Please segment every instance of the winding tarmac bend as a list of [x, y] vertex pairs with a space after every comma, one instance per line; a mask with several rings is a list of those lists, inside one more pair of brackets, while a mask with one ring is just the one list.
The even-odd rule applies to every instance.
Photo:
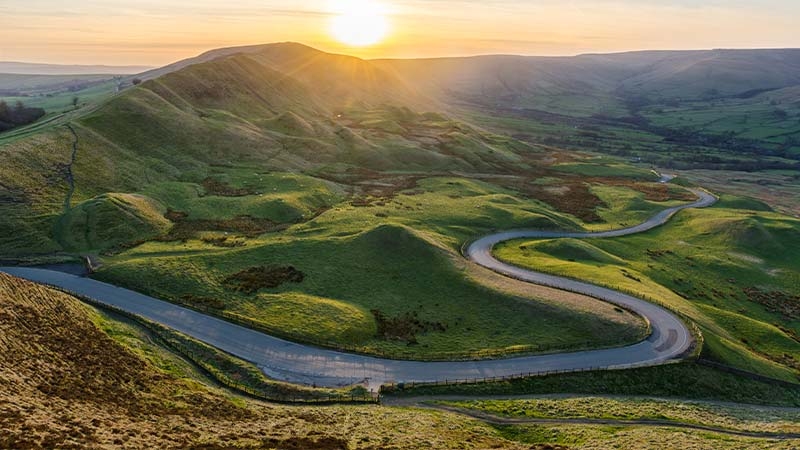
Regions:
[[491, 249], [499, 242], [520, 238], [598, 238], [623, 236], [648, 230], [663, 224], [679, 210], [711, 206], [717, 199], [704, 191], [695, 190], [700, 199], [694, 203], [665, 210], [639, 225], [625, 229], [599, 233], [550, 232], [523, 230], [499, 233], [474, 241], [465, 255], [482, 266], [524, 281], [587, 294], [632, 310], [649, 320], [653, 332], [649, 338], [637, 344], [618, 348], [479, 361], [427, 362], [389, 360], [329, 350], [287, 341], [173, 304], [95, 280], [65, 273], [35, 268], [3, 267], [0, 271], [22, 278], [59, 288], [124, 310], [172, 328], [257, 365], [269, 376], [285, 381], [323, 386], [340, 386], [365, 382], [373, 390], [388, 382], [419, 382], [511, 376], [533, 372], [578, 370], [596, 368], [623, 368], [660, 364], [679, 357], [691, 347], [692, 334], [679, 319], [664, 308], [616, 291], [570, 279], [529, 271], [500, 262], [491, 255]]

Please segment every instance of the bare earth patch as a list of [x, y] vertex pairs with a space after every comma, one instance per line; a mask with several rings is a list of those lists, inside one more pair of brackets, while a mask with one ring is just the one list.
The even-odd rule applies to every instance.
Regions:
[[230, 289], [248, 294], [252, 294], [263, 288], [275, 288], [285, 283], [300, 283], [304, 280], [305, 274], [292, 266], [260, 266], [246, 269], [227, 277], [223, 280], [223, 284]]

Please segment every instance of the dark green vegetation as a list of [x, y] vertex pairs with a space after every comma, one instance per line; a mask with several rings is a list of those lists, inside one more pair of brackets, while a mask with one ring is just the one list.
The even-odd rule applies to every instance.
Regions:
[[12, 107], [8, 105], [5, 101], [0, 100], [0, 132], [5, 131], [18, 126], [26, 125], [35, 121], [42, 117], [45, 113], [43, 109], [26, 107], [20, 100]]
[[[15, 137], [24, 136], [48, 126], [66, 122], [75, 111], [82, 108], [89, 109], [106, 100], [126, 83], [121, 76], [109, 75], [48, 75], [0, 73], [0, 142], [14, 139]], [[18, 104], [25, 104], [25, 108], [19, 109]], [[8, 106], [4, 113], [3, 102]], [[15, 129], [12, 134], [11, 129]]]

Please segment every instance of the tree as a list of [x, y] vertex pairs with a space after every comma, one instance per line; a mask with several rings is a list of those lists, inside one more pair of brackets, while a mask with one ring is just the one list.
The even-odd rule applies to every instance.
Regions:
[[134, 78], [132, 81], [133, 85], [138, 85], [142, 83], [142, 80], [139, 78]]
[[774, 117], [778, 119], [779, 120], [786, 120], [788, 117], [788, 112], [782, 109], [778, 108], [776, 108], [773, 112]]
[[13, 128], [15, 126], [25, 125], [33, 122], [45, 115], [45, 111], [41, 108], [34, 108], [26, 107], [22, 101], [17, 101], [12, 109], [5, 101], [0, 101], [0, 122], [4, 122], [3, 129], [7, 129], [9, 125]]
[[73, 107], [77, 108], [79, 103], [79, 97], [75, 96], [74, 98], [73, 96], [72, 103]]

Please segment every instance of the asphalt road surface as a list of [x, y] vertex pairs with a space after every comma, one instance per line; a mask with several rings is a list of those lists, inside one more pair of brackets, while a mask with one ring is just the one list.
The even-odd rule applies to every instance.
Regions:
[[469, 246], [465, 255], [478, 264], [520, 280], [590, 295], [632, 310], [649, 320], [653, 333], [645, 340], [633, 345], [617, 348], [479, 361], [429, 362], [387, 360], [373, 357], [339, 352], [287, 341], [173, 304], [95, 280], [71, 274], [38, 268], [2, 267], [0, 271], [87, 297], [162, 324], [258, 365], [268, 376], [285, 381], [332, 387], [363, 383], [374, 389], [387, 382], [420, 382], [510, 376], [535, 372], [605, 368], [623, 368], [661, 364], [680, 357], [691, 347], [692, 334], [675, 315], [661, 307], [613, 290], [582, 282], [514, 267], [499, 261], [491, 255], [491, 250], [498, 242], [520, 238], [594, 238], [615, 237], [642, 232], [663, 224], [681, 209], [707, 207], [717, 199], [704, 191], [696, 190], [700, 200], [694, 203], [665, 210], [639, 225], [627, 229], [598, 233], [549, 232], [528, 230], [509, 231], [481, 238]]

